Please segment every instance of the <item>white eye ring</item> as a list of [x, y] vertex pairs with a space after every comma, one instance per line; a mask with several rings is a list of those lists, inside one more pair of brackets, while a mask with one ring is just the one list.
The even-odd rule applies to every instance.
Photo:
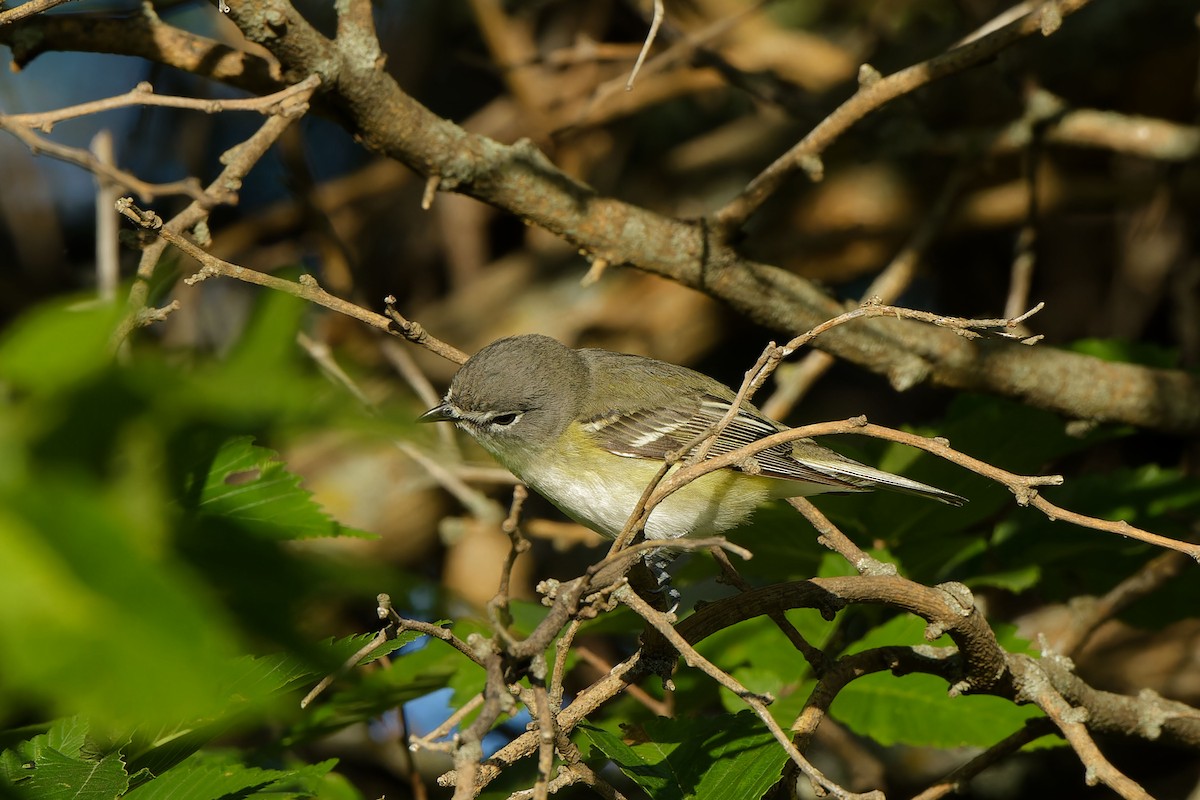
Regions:
[[496, 427], [508, 427], [520, 420], [523, 414], [518, 412], [511, 412], [498, 415], [489, 420], [488, 425]]

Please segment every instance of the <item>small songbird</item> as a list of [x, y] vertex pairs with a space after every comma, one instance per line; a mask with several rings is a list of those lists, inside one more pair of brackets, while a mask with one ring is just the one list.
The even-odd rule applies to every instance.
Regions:
[[[619, 533], [668, 454], [676, 452], [721, 420], [736, 398], [731, 388], [690, 369], [645, 357], [596, 349], [571, 349], [548, 336], [529, 334], [500, 339], [483, 348], [458, 370], [442, 403], [422, 415], [420, 421], [450, 421], [471, 435], [517, 477], [578, 522], [612, 539]], [[644, 529], [647, 539], [709, 536], [743, 523], [766, 500], [823, 493], [868, 491], [880, 487], [934, 499], [958, 507], [967, 501], [960, 496], [856, 462], [805, 438], [768, 448], [740, 465], [708, 473], [667, 497], [652, 512]], [[745, 403], [711, 446], [708, 458], [726, 453], [788, 428]]]

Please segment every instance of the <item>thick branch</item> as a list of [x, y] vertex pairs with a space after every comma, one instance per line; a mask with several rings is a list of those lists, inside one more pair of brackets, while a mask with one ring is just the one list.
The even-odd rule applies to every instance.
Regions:
[[[775, 267], [746, 260], [712, 234], [704, 222], [674, 219], [601, 195], [558, 170], [532, 145], [524, 141], [509, 146], [469, 133], [418, 104], [370, 60], [321, 36], [285, 2], [267, 5], [243, 4], [231, 14], [247, 36], [273, 50], [286, 69], [298, 74], [319, 71], [331, 84], [355, 131], [370, 148], [404, 162], [426, 177], [439, 177], [439, 189], [463, 192], [542, 226], [610, 264], [630, 264], [700, 290], [725, 301], [760, 324], [791, 333], [808, 329], [845, 309], [808, 281]], [[1193, 432], [1200, 430], [1200, 379], [1182, 372], [1115, 363], [1047, 348], [1030, 348], [1006, 342], [968, 341], [954, 334], [905, 321], [879, 319], [829, 332], [817, 342], [820, 348], [885, 376], [900, 390], [927, 381], [949, 387], [1017, 397], [1030, 404], [1076, 418], [1125, 423], [1164, 431]]]
[[264, 58], [188, 32], [162, 22], [146, 3], [139, 13], [118, 17], [89, 14], [54, 15], [36, 15], [0, 27], [0, 43], [11, 48], [14, 68], [20, 69], [45, 51], [92, 52], [136, 56], [245, 89], [256, 94], [266, 94], [284, 88], [278, 65]]
[[[956, 623], [945, 631], [959, 648], [963, 671], [970, 685], [956, 687], [962, 690], [1014, 699], [1027, 681], [1027, 662], [1001, 649], [982, 615], [974, 607], [963, 617], [955, 597], [943, 588], [922, 586], [898, 577], [852, 576], [770, 585], [708, 604], [678, 624], [677, 632], [692, 645], [724, 628], [752, 617], [795, 608], [814, 608], [828, 613], [851, 603], [884, 603], [910, 611], [937, 626], [944, 621]], [[1070, 705], [1088, 709], [1087, 728], [1098, 733], [1132, 736], [1200, 750], [1200, 710], [1147, 692], [1135, 697], [1096, 690], [1052, 657], [1035, 661], [1052, 686]], [[921, 671], [944, 675], [944, 664]]]

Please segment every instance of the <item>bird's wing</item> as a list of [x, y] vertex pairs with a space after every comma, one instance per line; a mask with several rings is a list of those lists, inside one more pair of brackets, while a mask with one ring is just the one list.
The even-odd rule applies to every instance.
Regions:
[[[679, 451], [702, 434], [711, 430], [727, 412], [731, 404], [728, 400], [713, 395], [703, 394], [679, 403], [622, 411], [610, 411], [585, 421], [584, 427], [595, 439], [598, 445], [618, 456], [661, 460]], [[858, 465], [806, 439], [814, 457], [803, 462], [796, 458], [794, 442], [787, 442], [766, 449], [733, 468], [770, 478], [816, 484], [849, 491], [865, 489], [863, 482], [839, 475], [837, 467], [843, 462]], [[743, 406], [709, 449], [709, 458], [724, 454], [787, 429]]]

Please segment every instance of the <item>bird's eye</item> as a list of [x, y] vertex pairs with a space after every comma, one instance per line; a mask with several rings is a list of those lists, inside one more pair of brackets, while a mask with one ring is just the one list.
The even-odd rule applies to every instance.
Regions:
[[494, 417], [490, 420], [491, 424], [503, 427], [506, 427], [515, 423], [520, 416], [518, 413], [506, 413]]

